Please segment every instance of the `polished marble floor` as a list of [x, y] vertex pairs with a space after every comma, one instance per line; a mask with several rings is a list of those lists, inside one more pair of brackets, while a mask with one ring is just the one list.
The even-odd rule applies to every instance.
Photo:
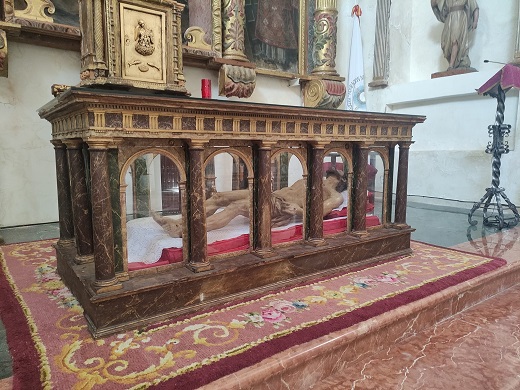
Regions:
[[[520, 291], [520, 284], [450, 318], [391, 347], [359, 360], [354, 360], [346, 369], [314, 386], [314, 389], [404, 389], [520, 389], [520, 302], [516, 299]], [[509, 263], [520, 262], [520, 227], [498, 231], [494, 229], [482, 229], [480, 219], [477, 227], [468, 229], [467, 210], [444, 210], [409, 206], [407, 210], [407, 222], [417, 230], [412, 235], [412, 239], [429, 243], [506, 259]], [[57, 237], [59, 233], [57, 223], [0, 229], [0, 234], [6, 243], [22, 242]], [[0, 390], [11, 389], [11, 374], [10, 361], [0, 328], [0, 362]]]

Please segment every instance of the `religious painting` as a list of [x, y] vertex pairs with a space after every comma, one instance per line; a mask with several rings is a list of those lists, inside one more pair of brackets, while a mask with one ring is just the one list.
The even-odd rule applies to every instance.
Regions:
[[306, 0], [245, 0], [245, 17], [246, 21], [245, 36], [245, 51], [248, 58], [257, 65], [257, 69], [262, 73], [282, 73], [299, 74], [304, 73], [306, 60], [304, 40], [308, 37], [300, 32], [308, 29]]

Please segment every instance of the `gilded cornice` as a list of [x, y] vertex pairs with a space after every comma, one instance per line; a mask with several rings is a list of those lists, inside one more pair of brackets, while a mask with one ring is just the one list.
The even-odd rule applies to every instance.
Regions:
[[56, 98], [40, 110], [39, 115], [52, 123], [53, 139], [66, 139], [75, 138], [92, 139], [96, 137], [105, 138], [153, 138], [197, 140], [203, 142], [207, 140], [282, 141], [301, 141], [317, 143], [330, 142], [366, 142], [370, 143], [389, 142], [410, 142], [412, 138], [412, 129], [415, 124], [423, 122], [425, 117], [419, 116], [331, 110], [213, 100], [139, 94], [110, 93], [84, 88], [73, 87]]

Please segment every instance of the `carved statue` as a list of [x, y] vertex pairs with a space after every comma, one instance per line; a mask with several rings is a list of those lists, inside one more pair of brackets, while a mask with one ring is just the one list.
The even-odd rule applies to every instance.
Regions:
[[459, 68], [469, 68], [471, 64], [468, 54], [469, 50], [469, 32], [477, 28], [479, 16], [479, 9], [476, 0], [431, 0], [431, 6], [434, 13], [438, 20], [444, 23], [444, 26], [441, 39], [441, 47], [445, 57], [449, 64], [448, 70]]
[[144, 56], [149, 56], [155, 51], [153, 32], [151, 29], [147, 28], [143, 20], [139, 20], [137, 25], [135, 29], [135, 34], [134, 39], [136, 42], [135, 46], [135, 50], [140, 54]]
[[[234, 218], [239, 215], [249, 217], [249, 189], [216, 193], [205, 202], [206, 217], [206, 230], [210, 231], [224, 227]], [[303, 219], [305, 197], [305, 181], [301, 178], [292, 185], [273, 192], [271, 199], [271, 223], [273, 227], [285, 226], [296, 219]], [[347, 187], [345, 175], [335, 170], [329, 170], [323, 183], [323, 215], [325, 216], [344, 202], [342, 193]], [[153, 219], [172, 237], [182, 237], [182, 225], [181, 220], [164, 217], [152, 212]], [[217, 213], [218, 209], [224, 209]]]

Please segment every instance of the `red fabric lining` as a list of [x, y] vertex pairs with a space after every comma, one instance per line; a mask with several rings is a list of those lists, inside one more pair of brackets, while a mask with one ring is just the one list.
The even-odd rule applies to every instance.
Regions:
[[[214, 242], [208, 245], [208, 256], [212, 256], [220, 254], [240, 251], [249, 249], [249, 234], [243, 234], [239, 236], [229, 239]], [[143, 262], [129, 263], [129, 271], [139, 270], [154, 267], [182, 262], [183, 258], [182, 252], [182, 248], [164, 248], [158, 262], [147, 264]], [[345, 217], [347, 213], [346, 207], [339, 211], [334, 211], [326, 216], [323, 227], [324, 235], [340, 233], [346, 230], [346, 219], [333, 219], [331, 218]], [[272, 245], [303, 239], [303, 230], [302, 225], [296, 225], [285, 229], [272, 232]], [[376, 226], [380, 224], [379, 217], [373, 216], [366, 216], [366, 227]]]

